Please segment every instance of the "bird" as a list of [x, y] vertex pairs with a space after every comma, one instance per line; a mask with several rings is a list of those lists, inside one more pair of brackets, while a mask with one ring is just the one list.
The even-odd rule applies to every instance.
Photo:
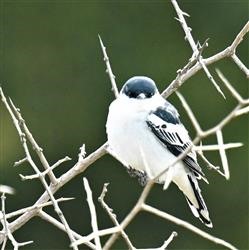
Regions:
[[[130, 173], [134, 176], [138, 176], [141, 184], [145, 185], [148, 179], [155, 179], [156, 183], [163, 184], [166, 190], [171, 182], [175, 183], [183, 193], [190, 208], [194, 216], [200, 219], [203, 224], [210, 228], [213, 226], [209, 216], [209, 213], [197, 181], [201, 179], [208, 182], [197, 161], [196, 153], [192, 149], [193, 144], [187, 131], [181, 121], [177, 109], [169, 102], [161, 96], [154, 81], [150, 78], [146, 76], [134, 76], [127, 80], [123, 86], [117, 98], [110, 104], [106, 125], [106, 130], [109, 148], [118, 159], [127, 166]], [[184, 158], [171, 166], [179, 155], [187, 149], [189, 150]]]

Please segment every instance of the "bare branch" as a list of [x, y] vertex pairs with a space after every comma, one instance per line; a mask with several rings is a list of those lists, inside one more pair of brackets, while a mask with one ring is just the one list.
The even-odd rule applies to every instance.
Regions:
[[[98, 199], [100, 203], [109, 216], [110, 218], [113, 222], [115, 226], [119, 226], [120, 228], [120, 225], [117, 219], [115, 214], [113, 213], [113, 209], [112, 209], [108, 206], [104, 200], [104, 198], [108, 190], [107, 191], [107, 187], [109, 183], [105, 183], [103, 187], [102, 193], [101, 194]], [[131, 250], [135, 249], [130, 240], [129, 239], [128, 235], [126, 234], [124, 230], [121, 229], [120, 232], [123, 238], [127, 244], [128, 248]]]
[[[43, 153], [43, 149], [40, 147], [39, 146], [33, 137], [31, 133], [27, 127], [23, 118], [18, 108], [17, 109], [10, 98], [9, 98], [12, 108], [15, 113], [17, 119], [19, 123], [18, 126], [20, 126], [20, 129], [23, 130], [24, 133], [27, 138], [31, 144], [34, 150], [38, 156], [44, 168], [47, 170], [50, 168], [49, 164]], [[48, 175], [52, 183], [55, 184], [57, 180], [53, 173], [54, 172], [49, 172]], [[5, 105], [7, 104], [8, 106], [8, 104], [6, 101]]]
[[225, 150], [224, 148], [223, 137], [221, 130], [217, 130], [216, 132], [217, 140], [219, 147], [219, 151], [221, 159], [224, 172], [225, 176], [227, 180], [230, 178], [230, 173], [229, 169], [228, 162]]
[[238, 249], [229, 243], [223, 240], [213, 236], [203, 231], [189, 223], [178, 218], [167, 213], [157, 209], [149, 205], [143, 204], [142, 207], [142, 209], [150, 213], [157, 215], [157, 216], [165, 219], [170, 221], [187, 229], [193, 232], [198, 235], [199, 235], [208, 240], [215, 243], [223, 246], [229, 249], [235, 250]]
[[104, 60], [106, 64], [106, 71], [109, 76], [111, 82], [112, 88], [112, 90], [116, 98], [118, 97], [119, 93], [115, 79], [115, 76], [112, 71], [110, 63], [109, 58], [107, 55], [106, 48], [103, 43], [101, 38], [100, 35], [98, 35], [100, 43], [104, 58]]
[[242, 108], [238, 110], [235, 112], [235, 116], [238, 116], [249, 113], [249, 106]]
[[[44, 220], [55, 226], [59, 229], [65, 232], [66, 232], [64, 225], [60, 222], [55, 219], [51, 216], [45, 212], [41, 210], [40, 210], [38, 214], [39, 217]], [[72, 230], [71, 231], [76, 240], [80, 239], [84, 236], [81, 236], [81, 235], [77, 233]], [[90, 242], [86, 242], [85, 244], [92, 249], [96, 249], [96, 246], [89, 241]]]
[[80, 146], [80, 153], [78, 155], [78, 162], [84, 161], [82, 160], [85, 158], [86, 154], [85, 144], [83, 144], [81, 148]]
[[6, 217], [5, 204], [6, 197], [5, 194], [8, 193], [13, 194], [13, 189], [10, 187], [1, 185], [1, 190], [0, 192], [2, 193], [1, 198], [1, 210], [2, 220], [0, 220], [2, 224], [4, 233], [3, 235], [5, 239], [2, 249], [4, 249], [6, 245], [7, 239], [8, 238], [11, 242], [14, 248], [14, 250], [18, 250], [19, 248], [19, 247], [27, 245], [33, 243], [33, 241], [24, 242], [20, 243], [16, 241], [12, 233], [9, 229], [9, 224]]
[[[227, 57], [231, 57], [234, 53], [234, 51], [237, 47], [239, 45], [238, 41], [242, 41], [243, 37], [248, 33], [249, 22], [248, 21], [239, 33], [233, 42], [231, 46], [229, 46], [220, 52], [208, 58], [204, 59], [202, 59], [203, 62], [206, 66], [214, 63]], [[201, 64], [197, 62], [197, 63], [179, 77], [177, 76], [162, 93], [162, 95], [165, 99], [169, 96], [174, 92], [186, 81], [191, 77], [197, 73], [201, 68], [202, 70], [202, 66]]]
[[203, 133], [203, 131], [200, 126], [191, 109], [187, 103], [185, 99], [180, 93], [181, 92], [176, 91], [176, 93], [182, 104], [182, 105], [187, 113], [197, 133], [197, 135], [201, 136]]
[[22, 159], [18, 161], [17, 160], [14, 164], [14, 167], [18, 166], [24, 163], [25, 162], [27, 162], [27, 157], [26, 157]]
[[177, 235], [177, 232], [173, 231], [175, 232], [172, 232], [168, 239], [165, 241], [163, 245], [160, 249], [162, 249], [162, 250], [167, 248], [170, 243], [172, 242], [175, 237], [177, 237], [178, 233]]
[[237, 52], [236, 51], [237, 46], [241, 43], [244, 37], [249, 31], [249, 21], [248, 21], [236, 37], [230, 47], [231, 52], [233, 53]]
[[[198, 146], [193, 146], [193, 150], [198, 151], [216, 151], [220, 149], [220, 146], [218, 145], [202, 145]], [[229, 149], [241, 147], [243, 146], [243, 143], [225, 143], [227, 144], [223, 144], [223, 148], [225, 149]]]
[[[92, 240], [96, 237], [96, 234], [92, 232], [92, 233], [89, 234], [89, 235], [81, 237], [81, 238], [73, 243], [72, 246], [77, 245], [86, 244], [86, 243], [91, 241]], [[111, 228], [100, 230], [97, 232], [97, 236], [99, 237], [107, 235], [111, 235], [120, 231], [120, 227], [113, 227]]]
[[61, 164], [66, 161], [72, 160], [71, 159], [71, 158], [67, 156], [65, 157], [64, 158], [59, 160], [53, 165], [44, 171], [40, 173], [31, 175], [23, 176], [25, 175], [19, 174], [19, 175], [23, 181], [28, 180], [36, 179], [40, 178], [41, 174], [44, 177], [53, 170]]
[[[176, 0], [171, 0], [172, 3], [174, 7], [179, 18], [180, 23], [185, 33], [186, 37], [185, 37], [186, 39], [189, 43], [191, 47], [193, 52], [193, 56], [197, 56], [199, 53], [197, 46], [192, 36], [191, 32], [191, 28], [189, 27], [188, 26], [185, 20], [184, 15], [178, 4]], [[225, 98], [225, 96], [218, 85], [215, 81], [208, 69], [204, 62], [203, 63], [202, 57], [200, 54], [197, 58], [197, 59], [204, 70], [208, 78], [213, 84], [219, 93]]]
[[86, 189], [87, 197], [87, 201], [89, 206], [91, 217], [91, 222], [94, 235], [95, 233], [95, 239], [94, 237], [96, 248], [97, 250], [101, 250], [101, 244], [99, 236], [97, 234], [98, 230], [97, 219], [95, 207], [92, 197], [92, 192], [89, 185], [88, 181], [84, 176], [83, 180], [84, 184], [85, 191]]
[[240, 69], [242, 71], [245, 73], [247, 78], [249, 78], [249, 70], [244, 64], [237, 56], [235, 53], [231, 56], [231, 57], [236, 64]]
[[[11, 212], [7, 214], [6, 215], [6, 219], [12, 218], [25, 213], [33, 210], [37, 210], [47, 206], [53, 205], [54, 204], [50, 201], [48, 202], [46, 202], [40, 205], [35, 205], [20, 209], [13, 212]], [[61, 202], [73, 200], [75, 198], [62, 198], [64, 197], [57, 199], [58, 204], [60, 202]], [[0, 219], [1, 221], [2, 217], [0, 214]]]
[[150, 180], [146, 185], [143, 190], [136, 204], [135, 205], [120, 225], [120, 230], [115, 233], [108, 239], [103, 248], [103, 250], [107, 250], [110, 249], [119, 236], [122, 230], [124, 230], [135, 217], [141, 210], [142, 204], [144, 204], [145, 201], [148, 196], [151, 189], [154, 184], [154, 180]]
[[202, 159], [207, 165], [207, 167], [211, 170], [213, 170], [217, 172], [222, 176], [225, 177], [224, 173], [220, 171], [220, 167], [219, 166], [215, 166], [207, 159], [203, 153], [204, 152], [198, 151], [197, 152]]
[[[65, 227], [69, 238], [72, 244], [74, 242], [74, 238], [71, 233], [70, 228], [52, 192], [44, 177], [37, 166], [36, 165], [31, 156], [28, 148], [26, 140], [26, 135], [35, 149], [40, 159], [44, 166], [46, 165], [46, 159], [39, 147], [35, 141], [32, 135], [26, 126], [22, 117], [19, 111], [14, 105], [11, 101], [11, 104], [17, 116], [17, 118], [16, 118], [9, 105], [3, 93], [1, 87], [0, 90], [0, 94], [4, 103], [12, 118], [14, 124], [17, 129], [27, 160], [37, 175], [38, 175], [40, 180], [53, 204], [55, 211], [58, 215]], [[57, 181], [51, 176], [55, 176], [52, 174], [50, 174], [52, 184], [56, 185]], [[47, 164], [46, 169], [48, 169], [51, 167]], [[74, 247], [74, 250], [75, 250], [79, 249], [76, 247]], [[24, 134], [22, 130], [22, 128], [24, 130]]]

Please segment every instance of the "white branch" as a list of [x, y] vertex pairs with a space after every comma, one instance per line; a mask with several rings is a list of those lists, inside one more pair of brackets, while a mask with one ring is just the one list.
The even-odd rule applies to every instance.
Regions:
[[[193, 150], [198, 151], [216, 151], [220, 149], [220, 146], [218, 145], [202, 145], [198, 146], [193, 146]], [[225, 149], [229, 149], [236, 148], [243, 146], [243, 143], [225, 143], [227, 144], [223, 144], [223, 148]]]
[[[6, 217], [7, 219], [15, 217], [20, 215], [31, 211], [40, 209], [44, 207], [53, 205], [54, 204], [50, 201], [39, 205], [34, 204], [33, 206], [26, 207], [7, 214], [6, 213]], [[60, 202], [61, 202], [73, 200], [75, 198], [61, 198], [57, 199], [58, 204]], [[1, 221], [2, 217], [0, 214], [0, 219]]]
[[[248, 21], [245, 25], [234, 40], [232, 44], [220, 52], [210, 57], [205, 59], [203, 58], [202, 60], [205, 65], [215, 64], [214, 63], [227, 57], [231, 57], [235, 52], [236, 49], [239, 44], [243, 39], [244, 36], [248, 33], [249, 29], [249, 23]], [[162, 96], [166, 98], [172, 94], [174, 92], [186, 81], [200, 70], [202, 69], [202, 65], [201, 64], [197, 62], [197, 63], [186, 71], [181, 74], [180, 77], [178, 74], [177, 76], [162, 93]]]
[[101, 38], [99, 34], [99, 39], [100, 43], [104, 58], [104, 60], [106, 64], [106, 71], [109, 76], [111, 83], [112, 86], [112, 90], [116, 98], [118, 97], [119, 93], [115, 79], [115, 76], [112, 71], [110, 63], [109, 58], [107, 55], [106, 48], [103, 43]]
[[178, 233], [177, 235], [177, 232], [173, 231], [175, 232], [172, 232], [168, 239], [166, 240], [162, 246], [162, 247], [159, 248], [159, 250], [161, 249], [162, 250], [166, 249], [171, 242], [172, 242], [175, 237], [177, 237]]
[[[101, 194], [98, 199], [100, 203], [111, 219], [113, 221], [114, 225], [120, 227], [120, 225], [117, 219], [115, 214], [114, 214], [112, 209], [108, 206], [104, 200], [105, 196], [107, 192], [107, 187], [109, 183], [105, 183], [103, 187], [102, 193]], [[130, 240], [128, 236], [125, 232], [125, 231], [121, 229], [120, 232], [127, 245], [130, 250], [134, 250], [135, 249]]]
[[230, 173], [229, 169], [228, 162], [225, 150], [224, 148], [223, 137], [221, 130], [217, 130], [216, 132], [217, 140], [219, 147], [219, 151], [221, 159], [224, 172], [225, 178], [228, 180], [230, 177]]
[[[20, 130], [23, 130], [24, 133], [21, 134], [26, 137], [27, 137], [32, 146], [32, 147], [38, 156], [44, 168], [47, 170], [50, 168], [49, 164], [43, 153], [43, 149], [40, 147], [39, 146], [33, 137], [33, 136], [27, 127], [25, 123], [25, 121], [21, 115], [21, 114], [18, 108], [17, 109], [10, 98], [9, 98], [12, 108], [18, 121], [18, 124], [16, 125], [20, 126]], [[53, 184], [56, 184], [56, 178], [53, 173], [54, 172], [49, 172], [48, 175], [50, 179]], [[5, 100], [5, 105], [8, 105], [7, 100], [6, 102]], [[12, 112], [11, 108], [7, 109]], [[23, 138], [25, 141], [26, 142], [26, 138]], [[2, 93], [1, 93], [2, 95], [4, 94]], [[6, 98], [4, 99], [6, 100]], [[28, 160], [28, 157], [27, 158]]]
[[[1, 250], [5, 249], [6, 244], [7, 240], [7, 238], [10, 240], [13, 246], [14, 250], [18, 250], [19, 248], [19, 247], [27, 245], [33, 243], [33, 241], [22, 242], [20, 243], [16, 241], [12, 233], [9, 229], [9, 224], [6, 217], [5, 204], [6, 197], [3, 189], [2, 187], [2, 191], [0, 191], [2, 193], [1, 198], [1, 211], [2, 219], [0, 220], [2, 224], [3, 228], [3, 233], [4, 231], [3, 237], [4, 235], [5, 240], [3, 244]], [[9, 193], [10, 189], [10, 187], [6, 188], [8, 186], [5, 186], [6, 191], [8, 191], [5, 193]]]
[[[44, 220], [55, 226], [59, 229], [65, 232], [66, 232], [64, 225], [62, 223], [55, 219], [51, 216], [45, 212], [41, 210], [40, 210], [38, 214], [39, 217]], [[71, 229], [71, 231], [76, 240], [80, 239], [84, 236], [82, 236], [79, 234], [75, 232]], [[92, 243], [89, 241], [90, 242], [85, 242], [86, 245], [92, 249], [96, 249], [96, 246]]]
[[234, 250], [238, 249], [229, 243], [223, 240], [213, 236], [203, 231], [189, 223], [176, 217], [171, 215], [167, 213], [157, 209], [149, 205], [143, 204], [142, 209], [148, 212], [170, 221], [185, 228], [206, 239], [210, 241], [228, 248], [229, 249]]
[[236, 64], [240, 69], [242, 71], [245, 73], [247, 78], [249, 78], [249, 70], [244, 64], [238, 57], [235, 53], [234, 53], [231, 57]]
[[242, 41], [244, 37], [249, 31], [249, 21], [247, 21], [247, 23], [245, 25], [236, 37], [230, 47], [231, 52], [234, 53], [236, 52], [237, 47]]
[[81, 237], [81, 238], [73, 243], [72, 246], [77, 245], [86, 244], [86, 243], [91, 241], [92, 240], [96, 237], [96, 235], [99, 237], [105, 236], [107, 235], [111, 235], [115, 233], [120, 232], [121, 228], [119, 227], [111, 227], [111, 228], [100, 230], [96, 233], [93, 233], [93, 232], [86, 236]]
[[197, 120], [188, 104], [185, 99], [180, 92], [176, 91], [176, 93], [181, 102], [181, 103], [188, 115], [195, 129], [198, 136], [201, 136], [203, 133], [203, 131], [200, 126], [198, 121]]
[[225, 85], [232, 95], [238, 102], [242, 104], [243, 102], [243, 98], [241, 96], [234, 88], [225, 77], [219, 69], [216, 69], [216, 71], [218, 75]]
[[249, 106], [242, 108], [238, 110], [235, 112], [235, 116], [238, 116], [249, 113]]
[[100, 239], [97, 233], [98, 233], [97, 217], [94, 203], [92, 197], [92, 192], [89, 185], [88, 181], [84, 176], [83, 180], [84, 184], [85, 191], [86, 189], [87, 197], [87, 201], [88, 203], [91, 216], [91, 223], [93, 231], [93, 232], [95, 235], [94, 239], [96, 247], [97, 250], [101, 250], [102, 249]]
[[72, 160], [71, 159], [71, 158], [67, 156], [62, 159], [58, 160], [55, 164], [50, 167], [42, 172], [37, 174], [29, 175], [23, 176], [25, 175], [19, 174], [19, 176], [20, 176], [22, 180], [28, 180], [37, 179], [41, 177], [42, 176], [44, 177], [53, 170], [61, 164], [66, 161]]
[[[184, 13], [180, 8], [176, 0], [171, 0], [172, 3], [174, 7], [179, 18], [180, 23], [185, 33], [186, 37], [185, 37], [186, 39], [189, 43], [191, 47], [194, 54], [193, 55], [193, 56], [197, 56], [199, 53], [197, 46], [193, 38], [191, 33], [191, 29], [187, 24], [184, 17]], [[225, 96], [218, 85], [215, 81], [208, 69], [204, 62], [203, 63], [203, 59], [201, 55], [199, 55], [197, 59], [206, 74], [208, 78], [213, 84], [219, 93], [225, 98]]]
[[[58, 204], [58, 203], [54, 197], [52, 192], [49, 186], [46, 181], [45, 177], [42, 174], [39, 169], [36, 165], [32, 158], [27, 145], [26, 136], [28, 137], [31, 143], [35, 149], [37, 153], [40, 158], [40, 160], [45, 167], [46, 163], [45, 157], [33, 138], [32, 134], [31, 134], [26, 126], [22, 117], [18, 109], [14, 106], [13, 102], [11, 102], [12, 107], [14, 110], [15, 114], [14, 114], [7, 101], [3, 93], [1, 87], [0, 90], [0, 94], [5, 105], [11, 116], [15, 126], [18, 132], [27, 160], [35, 172], [39, 177], [40, 180], [53, 204], [55, 212], [56, 212], [64, 225], [66, 229], [69, 238], [72, 244], [74, 242], [74, 238], [72, 234], [69, 226]], [[50, 175], [52, 184], [56, 185], [57, 183], [58, 182], [53, 179], [54, 176], [50, 170]], [[46, 168], [46, 170], [50, 168], [49, 164]], [[75, 247], [74, 246], [74, 250], [76, 250], [79, 248]]]

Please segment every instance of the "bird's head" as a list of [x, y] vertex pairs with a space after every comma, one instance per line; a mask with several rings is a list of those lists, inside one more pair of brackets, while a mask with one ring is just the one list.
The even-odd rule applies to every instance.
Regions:
[[147, 77], [143, 76], [137, 76], [130, 78], [124, 85], [121, 90], [121, 94], [122, 94], [130, 98], [141, 100], [143, 99], [147, 99], [152, 97], [156, 94], [158, 93], [157, 87], [156, 86], [153, 80]]

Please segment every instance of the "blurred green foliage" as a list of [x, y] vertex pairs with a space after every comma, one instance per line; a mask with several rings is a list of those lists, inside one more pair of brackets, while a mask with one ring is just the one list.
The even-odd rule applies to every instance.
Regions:
[[[176, 15], [169, 1], [101, 1], [79, 0], [69, 1], [1, 0], [0, 11], [1, 38], [0, 77], [5, 94], [11, 97], [15, 104], [20, 108], [27, 123], [51, 164], [68, 154], [74, 161], [62, 165], [56, 172], [58, 176], [70, 168], [77, 159], [79, 147], [85, 142], [88, 154], [106, 141], [105, 124], [109, 104], [114, 98], [105, 68], [97, 35], [101, 35], [107, 49], [119, 88], [130, 77], [136, 75], [147, 75], [156, 81], [161, 91], [176, 77], [176, 70], [186, 64], [192, 53], [179, 23], [174, 19]], [[168, 190], [163, 192], [161, 186], [155, 186], [149, 198], [149, 203], [190, 222], [197, 226], [234, 244], [240, 249], [248, 249], [248, 118], [242, 117], [228, 125], [224, 131], [225, 142], [243, 142], [245, 147], [228, 151], [228, 155], [231, 171], [231, 180], [227, 181], [202, 165], [209, 179], [209, 186], [201, 182], [201, 187], [215, 228], [208, 230], [191, 213], [181, 192], [172, 184]], [[201, 42], [210, 37], [209, 46], [204, 52], [204, 56], [210, 56], [229, 45], [248, 19], [248, 1], [213, 0], [205, 1], [186, 1], [178, 1], [182, 9], [192, 16], [186, 20], [193, 30], [193, 37]], [[235, 103], [214, 72], [214, 67], [219, 67], [239, 92], [244, 96], [248, 96], [248, 82], [242, 72], [228, 58], [209, 67], [228, 98], [223, 100], [202, 71], [197, 74], [185, 83], [181, 90], [204, 128], [208, 128], [216, 123], [230, 111]], [[0, 183], [9, 185], [17, 189], [17, 195], [7, 198], [7, 211], [11, 211], [33, 204], [43, 191], [41, 184], [37, 181], [21, 182], [17, 174], [33, 174], [32, 169], [27, 164], [14, 169], [12, 165], [24, 155], [19, 139], [10, 118], [2, 104], [0, 105]], [[107, 200], [121, 221], [135, 203], [142, 189], [135, 180], [130, 178], [120, 164], [109, 156], [105, 156], [91, 166], [84, 174], [88, 179], [93, 190], [100, 229], [113, 226], [108, 217], [97, 202], [97, 198], [105, 182], [110, 182]], [[127, 232], [136, 247], [155, 247], [161, 245], [172, 231], [176, 230], [179, 235], [170, 246], [170, 249], [219, 249], [221, 248], [173, 224], [146, 213], [142, 213], [127, 227]], [[64, 187], [56, 196], [76, 197], [76, 200], [61, 205], [71, 227], [82, 234], [88, 234], [91, 230], [89, 213], [81, 175]], [[34, 240], [34, 244], [24, 248], [28, 249], [67, 249], [69, 242], [66, 235], [53, 226], [36, 218], [14, 233], [19, 241]], [[182, 115], [182, 120], [189, 129], [191, 135], [194, 136], [194, 131], [189, 120], [176, 97], [172, 95], [169, 99], [177, 106]], [[248, 66], [248, 37], [239, 47], [237, 52], [242, 61]], [[220, 165], [219, 153], [209, 153], [209, 158], [213, 163]], [[117, 249], [126, 248], [121, 240], [113, 247]], [[215, 136], [204, 142], [215, 142]], [[50, 208], [45, 211], [55, 214]]]

